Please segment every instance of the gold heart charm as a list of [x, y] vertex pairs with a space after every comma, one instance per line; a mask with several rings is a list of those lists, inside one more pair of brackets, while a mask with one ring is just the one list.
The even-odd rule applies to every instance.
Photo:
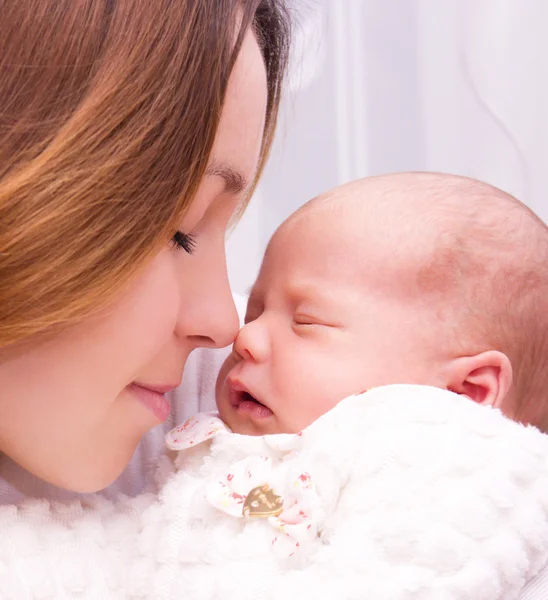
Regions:
[[283, 511], [283, 499], [279, 496], [275, 494], [268, 484], [263, 484], [252, 489], [248, 494], [245, 500], [243, 508], [243, 517], [260, 519], [272, 516], [279, 516]]

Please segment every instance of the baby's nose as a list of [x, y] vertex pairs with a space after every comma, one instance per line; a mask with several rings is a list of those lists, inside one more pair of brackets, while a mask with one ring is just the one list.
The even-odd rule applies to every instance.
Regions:
[[268, 332], [259, 318], [244, 325], [239, 331], [234, 344], [234, 350], [245, 360], [250, 360], [256, 362], [263, 362], [268, 358], [269, 352], [269, 345]]

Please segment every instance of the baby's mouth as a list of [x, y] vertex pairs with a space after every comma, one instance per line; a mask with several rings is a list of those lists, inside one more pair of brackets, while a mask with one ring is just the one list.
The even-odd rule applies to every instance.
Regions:
[[265, 418], [273, 415], [273, 411], [247, 390], [245, 386], [239, 382], [229, 380], [229, 402], [234, 409], [239, 412], [257, 418]]

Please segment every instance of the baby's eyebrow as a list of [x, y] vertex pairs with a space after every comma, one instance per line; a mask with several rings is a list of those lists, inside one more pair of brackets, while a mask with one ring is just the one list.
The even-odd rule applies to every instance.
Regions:
[[294, 301], [311, 300], [320, 302], [325, 301], [327, 297], [325, 292], [317, 285], [304, 282], [300, 282], [291, 286], [289, 292]]

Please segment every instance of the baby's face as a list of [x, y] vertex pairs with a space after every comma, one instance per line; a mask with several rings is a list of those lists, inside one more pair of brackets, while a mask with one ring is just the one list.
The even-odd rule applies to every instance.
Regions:
[[328, 214], [313, 214], [281, 227], [271, 242], [249, 299], [245, 323], [236, 340], [232, 353], [223, 366], [217, 384], [217, 403], [221, 417], [233, 431], [250, 435], [299, 432], [347, 396], [377, 386], [392, 383], [437, 384], [432, 379], [433, 353], [426, 327], [428, 315], [407, 302], [405, 292], [390, 274], [390, 266], [353, 232], [351, 223], [338, 223]]

